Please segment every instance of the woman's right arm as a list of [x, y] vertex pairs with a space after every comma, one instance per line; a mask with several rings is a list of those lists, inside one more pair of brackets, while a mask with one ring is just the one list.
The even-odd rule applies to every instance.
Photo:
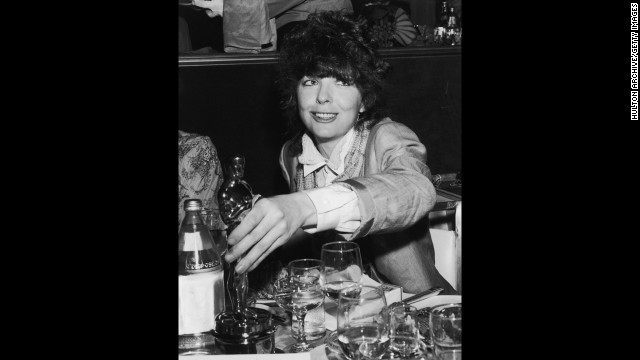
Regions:
[[370, 143], [365, 154], [371, 170], [363, 176], [348, 179], [341, 182], [357, 193], [361, 218], [361, 226], [353, 234], [354, 238], [364, 237], [369, 234], [400, 231], [411, 226], [424, 217], [434, 206], [436, 199], [435, 189], [430, 180], [431, 174], [426, 162], [426, 149], [413, 131], [403, 124], [395, 122], [385, 122], [376, 125], [377, 131], [372, 130]]

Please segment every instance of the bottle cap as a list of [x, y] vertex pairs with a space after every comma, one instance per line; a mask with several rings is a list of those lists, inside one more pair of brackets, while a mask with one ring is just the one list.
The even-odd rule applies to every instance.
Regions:
[[183, 206], [185, 211], [201, 211], [202, 209], [202, 203], [200, 199], [186, 199]]

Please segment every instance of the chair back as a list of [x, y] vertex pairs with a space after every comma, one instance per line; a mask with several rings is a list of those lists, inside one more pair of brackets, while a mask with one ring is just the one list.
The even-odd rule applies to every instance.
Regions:
[[430, 231], [435, 253], [435, 264], [436, 268], [445, 279], [462, 295], [461, 278], [461, 208], [462, 201], [458, 201], [455, 207], [454, 221], [455, 225], [454, 230], [448, 230], [440, 228], [431, 228]]

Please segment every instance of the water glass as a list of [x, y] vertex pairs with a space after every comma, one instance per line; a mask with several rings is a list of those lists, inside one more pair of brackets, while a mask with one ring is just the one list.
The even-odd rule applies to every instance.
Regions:
[[[304, 325], [306, 340], [315, 340], [323, 337], [326, 333], [325, 320], [324, 299], [323, 297], [322, 305], [309, 311], [306, 315]], [[309, 275], [319, 277], [319, 281], [321, 288], [324, 286], [324, 264], [321, 260], [315, 259], [298, 259], [290, 262], [287, 267], [289, 276]], [[297, 316], [293, 313], [292, 324], [292, 336], [297, 339], [299, 334]]]
[[325, 295], [337, 302], [340, 290], [361, 284], [363, 272], [362, 260], [360, 250], [358, 244], [354, 242], [341, 241], [324, 244], [321, 249], [321, 259], [324, 263], [325, 267], [325, 282], [324, 287]]
[[214, 240], [215, 246], [218, 253], [221, 257], [227, 246], [227, 235], [226, 230], [221, 230], [217, 228], [219, 226], [216, 221], [220, 216], [218, 210], [214, 211], [206, 208], [202, 208], [201, 215], [204, 223], [209, 230]]
[[431, 312], [429, 325], [431, 334], [431, 338], [434, 348], [434, 353], [435, 359], [442, 360], [462, 360], [462, 303], [455, 303], [453, 304], [444, 304], [432, 308]]
[[306, 341], [304, 325], [305, 317], [308, 311], [320, 306], [324, 298], [319, 282], [319, 278], [315, 276], [304, 275], [298, 276], [288, 276], [275, 281], [273, 290], [276, 303], [282, 308], [290, 311], [295, 314], [298, 322], [299, 334], [295, 337], [296, 343], [290, 347], [288, 347], [283, 351], [288, 352], [303, 352], [308, 351], [314, 347]]
[[[323, 244], [321, 251], [321, 259], [325, 265], [324, 278], [324, 285], [323, 290], [326, 296], [337, 303], [340, 292], [348, 289], [360, 291], [358, 287], [361, 285], [363, 270], [362, 259], [359, 246], [356, 242], [340, 241]], [[337, 338], [337, 332], [333, 331], [328, 335], [325, 344], [333, 350], [339, 351], [340, 347]]]
[[417, 316], [418, 312], [417, 307], [405, 304], [400, 304], [389, 309], [389, 327], [390, 349], [393, 353], [401, 358], [406, 358], [419, 353], [420, 336], [418, 320]]
[[416, 313], [419, 329], [420, 334], [423, 338], [423, 342], [428, 349], [432, 349], [431, 333], [429, 326], [431, 307], [427, 307], [417, 311], [417, 315]]
[[339, 295], [337, 314], [337, 337], [340, 348], [346, 357], [351, 360], [372, 359], [380, 359], [385, 354], [389, 344], [389, 316], [384, 291], [378, 287], [366, 286], [359, 286], [360, 291], [356, 292], [342, 291]]

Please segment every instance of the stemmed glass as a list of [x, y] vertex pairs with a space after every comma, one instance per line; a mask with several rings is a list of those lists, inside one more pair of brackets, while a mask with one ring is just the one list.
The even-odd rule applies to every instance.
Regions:
[[302, 352], [309, 351], [313, 346], [307, 343], [305, 333], [304, 322], [307, 312], [321, 305], [323, 300], [323, 295], [322, 290], [318, 276], [304, 275], [293, 275], [284, 277], [275, 281], [274, 286], [274, 298], [278, 306], [295, 314], [298, 322], [298, 336], [294, 337], [297, 342], [283, 351], [288, 352]]
[[[321, 288], [324, 286], [324, 262], [317, 259], [298, 259], [292, 261], [287, 265], [288, 273], [291, 276], [310, 275], [319, 277], [319, 281]], [[323, 337], [326, 331], [325, 322], [324, 297], [323, 298], [322, 304], [318, 307], [308, 312], [305, 321], [305, 335], [307, 340], [315, 340]], [[295, 339], [299, 333], [296, 319], [292, 319], [292, 333]]]
[[358, 244], [354, 242], [338, 241], [324, 244], [321, 249], [321, 259], [324, 263], [325, 267], [325, 280], [324, 289], [326, 296], [337, 302], [340, 290], [361, 284], [363, 269], [360, 251]]
[[[351, 292], [356, 291], [362, 280], [363, 269], [360, 248], [356, 242], [338, 241], [324, 244], [321, 249], [321, 259], [324, 263], [325, 267], [324, 274], [324, 282], [323, 291], [327, 297], [337, 303], [341, 291]], [[330, 333], [325, 342], [327, 346], [332, 348], [337, 351], [340, 347], [337, 341], [337, 332]]]
[[360, 360], [364, 358], [380, 359], [385, 353], [389, 345], [389, 316], [384, 291], [378, 287], [366, 286], [358, 286], [359, 291], [352, 292], [344, 291], [340, 292], [338, 303], [337, 322], [338, 343], [344, 354], [349, 360]]

